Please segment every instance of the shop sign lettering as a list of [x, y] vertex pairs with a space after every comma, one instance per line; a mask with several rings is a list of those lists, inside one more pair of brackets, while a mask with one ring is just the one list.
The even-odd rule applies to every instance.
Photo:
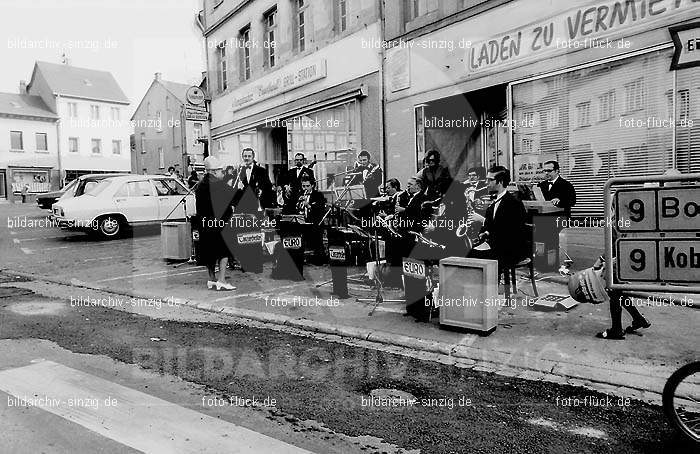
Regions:
[[[542, 58], [546, 55], [559, 52], [564, 53], [585, 48], [608, 48], [612, 49], [629, 48], [632, 43], [624, 37], [649, 27], [652, 23], [682, 15], [686, 18], [689, 11], [696, 10], [700, 13], [700, 0], [609, 0], [594, 2], [590, 6], [573, 9], [541, 22], [522, 27], [480, 42], [475, 42], [467, 51], [465, 60], [468, 72], [474, 73], [535, 58]], [[619, 39], [609, 39], [614, 36]]]

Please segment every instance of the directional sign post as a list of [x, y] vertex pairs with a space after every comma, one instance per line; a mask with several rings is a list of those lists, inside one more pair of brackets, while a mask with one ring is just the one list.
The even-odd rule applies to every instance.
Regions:
[[605, 231], [606, 261], [612, 265], [607, 267], [608, 288], [615, 290], [642, 290], [667, 292], [700, 293], [700, 173], [675, 176], [612, 178], [605, 185], [605, 209], [608, 214]]

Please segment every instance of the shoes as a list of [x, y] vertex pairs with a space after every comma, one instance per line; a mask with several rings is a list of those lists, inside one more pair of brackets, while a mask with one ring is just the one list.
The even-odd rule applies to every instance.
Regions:
[[217, 281], [215, 284], [216, 288], [217, 291], [222, 290], [234, 290], [237, 288], [229, 283]]
[[634, 322], [633, 320], [632, 325], [631, 325], [625, 328], [625, 332], [628, 333], [632, 333], [641, 328], [649, 328], [652, 324], [645, 319], [642, 320], [644, 321], [639, 322], [635, 320]]
[[601, 339], [614, 340], [624, 340], [625, 336], [624, 332], [615, 332], [610, 329], [607, 329], [603, 331], [596, 334], [596, 337]]
[[209, 289], [213, 289], [215, 287], [216, 283], [216, 281], [207, 280], [207, 288]]

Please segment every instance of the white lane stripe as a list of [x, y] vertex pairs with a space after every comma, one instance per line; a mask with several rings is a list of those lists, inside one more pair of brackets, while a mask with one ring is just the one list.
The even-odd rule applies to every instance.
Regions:
[[[20, 400], [27, 402], [115, 441], [144, 452], [211, 453], [266, 453], [309, 454], [310, 452], [267, 436], [103, 379], [50, 361], [41, 362], [0, 372], [0, 389]], [[117, 402], [114, 406], [105, 406], [107, 399]], [[74, 405], [69, 405], [72, 398]]]
[[[149, 273], [133, 274], [111, 278], [102, 279], [100, 280], [94, 281], [94, 283], [107, 282], [144, 276], [153, 276], [159, 274], [168, 273], [173, 271], [169, 269], [167, 270], [163, 270]], [[199, 271], [207, 267], [201, 266], [197, 266], [199, 267], [194, 267], [192, 271]]]
[[201, 269], [197, 269], [195, 270], [194, 270], [183, 272], [178, 273], [168, 274], [164, 276], [158, 276], [152, 277], [145, 279], [146, 281], [151, 280], [157, 279], [166, 278], [166, 279], [172, 276], [177, 276], [191, 274], [201, 272], [206, 270]]
[[30, 238], [14, 239], [15, 243], [16, 242], [33, 241], [49, 239], [64, 238], [67, 236], [63, 235], [61, 236], [54, 236], [44, 237]]
[[28, 254], [33, 254], [33, 251], [31, 249], [22, 247], [23, 248], [19, 248], [22, 250], [23, 253], [30, 255]]
[[54, 250], [61, 249], [65, 249], [70, 247], [68, 246], [58, 246], [60, 247], [43, 248], [40, 249], [43, 251]]
[[255, 296], [262, 296], [268, 294], [279, 292], [281, 290], [288, 289], [304, 285], [308, 285], [306, 281], [293, 284], [279, 287], [268, 290], [262, 291], [250, 292], [252, 293], [239, 294], [218, 298], [212, 301], [217, 302], [234, 299]]

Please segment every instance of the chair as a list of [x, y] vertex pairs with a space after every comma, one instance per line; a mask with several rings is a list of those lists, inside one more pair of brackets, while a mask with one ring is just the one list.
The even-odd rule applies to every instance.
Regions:
[[535, 255], [533, 238], [534, 228], [533, 224], [525, 224], [526, 228], [527, 249], [530, 255], [514, 265], [502, 267], [499, 266], [499, 279], [502, 274], [504, 278], [505, 295], [506, 299], [510, 298], [511, 289], [510, 287], [512, 281], [512, 293], [517, 295], [517, 281], [515, 275], [515, 269], [520, 268], [529, 267], [529, 274], [535, 297], [539, 296], [537, 291], [534, 270], [534, 257]]

